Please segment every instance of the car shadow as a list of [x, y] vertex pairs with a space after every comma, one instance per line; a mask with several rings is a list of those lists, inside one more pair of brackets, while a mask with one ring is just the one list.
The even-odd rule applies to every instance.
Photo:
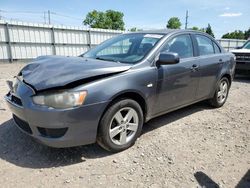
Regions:
[[[84, 162], [89, 159], [101, 158], [112, 155], [112, 153], [106, 151], [100, 147], [96, 144], [78, 147], [60, 149], [48, 147], [38, 143], [32, 138], [22, 133], [14, 124], [13, 120], [11, 119], [0, 125], [0, 158], [15, 165], [28, 168], [48, 168], [52, 167], [65, 166], [82, 162]], [[205, 102], [199, 103], [193, 105], [159, 117], [152, 120], [147, 123], [143, 128], [142, 134], [144, 134], [168, 124], [184, 117], [205, 109], [212, 109]]]
[[0, 158], [6, 161], [21, 167], [34, 168], [46, 168], [71, 165], [77, 163], [84, 162], [90, 158], [101, 158], [111, 154], [101, 148], [96, 144], [78, 147], [66, 148], [61, 149], [48, 147], [37, 142], [29, 136], [21, 132], [15, 125], [12, 119], [7, 121], [0, 125]]
[[181, 119], [185, 117], [200, 111], [214, 109], [214, 108], [210, 106], [207, 102], [203, 101], [180, 109], [163, 115], [153, 119], [146, 123], [143, 128], [142, 133], [143, 134], [145, 134], [153, 130], [169, 124]]

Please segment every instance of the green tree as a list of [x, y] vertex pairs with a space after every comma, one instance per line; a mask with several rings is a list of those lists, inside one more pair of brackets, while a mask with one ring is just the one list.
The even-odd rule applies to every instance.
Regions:
[[237, 32], [236, 33], [236, 37], [235, 38], [241, 39], [245, 39], [245, 32], [244, 32], [240, 30]]
[[199, 31], [204, 32], [206, 32], [206, 29], [204, 28], [200, 28]]
[[179, 18], [177, 17], [171, 17], [168, 21], [167, 26], [165, 26], [169, 29], [180, 29], [182, 24], [181, 23]]
[[84, 25], [87, 25], [91, 27], [92, 28], [104, 28], [105, 26], [105, 14], [102, 12], [96, 10], [92, 10], [94, 11], [89, 12], [86, 17], [84, 21], [83, 20]]
[[222, 38], [226, 39], [230, 39], [231, 37], [230, 38], [230, 33], [227, 33], [223, 35]]
[[109, 29], [120, 30], [124, 30], [125, 28], [124, 29], [125, 24], [123, 20], [124, 14], [122, 12], [111, 10], [107, 10], [105, 14], [106, 14], [106, 24], [108, 25]]
[[85, 26], [86, 25], [87, 25], [92, 28], [112, 29], [117, 30], [124, 30], [124, 28], [125, 24], [123, 20], [124, 14], [121, 12], [112, 10], [108, 10], [105, 12], [94, 10], [90, 12], [89, 12], [83, 22]]
[[206, 27], [205, 32], [213, 37], [215, 37], [210, 24], [208, 24], [207, 29]]
[[195, 26], [194, 26], [190, 29], [192, 30], [199, 31], [199, 28]]
[[139, 31], [143, 31], [143, 29], [139, 29], [135, 27], [131, 28], [127, 31], [134, 32]]
[[240, 30], [236, 30], [233, 32], [224, 34], [222, 37], [222, 38], [233, 39], [246, 39], [246, 32], [244, 32]]
[[193, 26], [193, 27], [189, 29], [197, 31], [205, 32], [205, 28], [199, 28], [195, 26]]
[[135, 27], [132, 28], [128, 30], [131, 32], [135, 32], [139, 30]]
[[245, 39], [249, 39], [250, 37], [250, 27], [249, 29], [245, 31]]

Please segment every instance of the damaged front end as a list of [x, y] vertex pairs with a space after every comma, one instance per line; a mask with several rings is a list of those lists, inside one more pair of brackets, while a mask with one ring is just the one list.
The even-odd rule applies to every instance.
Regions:
[[32, 63], [24, 67], [20, 72], [19, 76], [22, 77], [23, 82], [32, 87], [36, 91], [45, 91], [43, 90], [70, 88], [86, 83], [107, 77], [129, 70], [132, 65], [115, 62], [110, 62], [92, 59], [86, 59], [79, 57], [67, 57], [53, 56], [49, 56], [44, 58], [39, 58]]
[[88, 90], [80, 90], [80, 91], [73, 89], [79, 86], [105, 78], [110, 77], [114, 75], [125, 71], [129, 69], [130, 65], [113, 62], [109, 62], [97, 60], [84, 59], [79, 57], [74, 58], [55, 56], [49, 56], [45, 57], [38, 58], [32, 63], [25, 66], [16, 77], [15, 83], [8, 81], [7, 83], [10, 89], [10, 95], [14, 95], [18, 93], [17, 90], [18, 83], [21, 82], [32, 90], [33, 95], [29, 97], [31, 97], [33, 104], [43, 107], [47, 107], [53, 109], [68, 109], [78, 107], [84, 104], [84, 102], [88, 94]]

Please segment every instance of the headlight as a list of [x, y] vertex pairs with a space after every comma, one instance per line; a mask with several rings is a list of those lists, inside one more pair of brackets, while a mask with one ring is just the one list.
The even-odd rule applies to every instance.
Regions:
[[49, 94], [33, 96], [33, 101], [34, 103], [39, 105], [51, 107], [57, 109], [65, 109], [79, 106], [83, 104], [87, 95], [87, 92], [85, 91], [80, 91], [78, 92], [62, 92]]

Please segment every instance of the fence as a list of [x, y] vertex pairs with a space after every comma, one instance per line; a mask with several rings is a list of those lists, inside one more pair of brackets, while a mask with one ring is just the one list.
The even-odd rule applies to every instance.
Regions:
[[229, 51], [237, 47], [243, 46], [243, 45], [246, 41], [246, 40], [230, 39], [219, 39], [217, 40], [226, 51]]
[[[10, 21], [12, 22], [6, 22], [0, 19], [0, 60], [13, 62], [11, 61], [26, 59], [31, 59], [41, 55], [54, 55], [75, 56], [79, 55], [87, 50], [93, 46], [97, 45], [103, 41], [108, 39], [118, 34], [124, 33], [123, 31], [119, 31], [99, 29], [86, 29], [79, 27], [58, 26], [42, 24], [34, 24], [22, 22]], [[242, 46], [245, 42], [244, 40], [218, 39], [219, 43], [228, 51], [238, 46]]]
[[13, 21], [8, 23], [0, 20], [0, 60], [8, 60], [11, 62], [16, 60], [25, 59], [31, 59], [41, 55], [54, 55], [75, 56], [79, 55], [87, 50], [93, 46], [97, 45], [103, 41], [108, 39], [118, 34], [124, 33], [123, 31], [119, 31], [99, 29], [86, 29], [79, 27], [55, 26], [43, 24], [34, 24], [21, 22], [17, 22]]

